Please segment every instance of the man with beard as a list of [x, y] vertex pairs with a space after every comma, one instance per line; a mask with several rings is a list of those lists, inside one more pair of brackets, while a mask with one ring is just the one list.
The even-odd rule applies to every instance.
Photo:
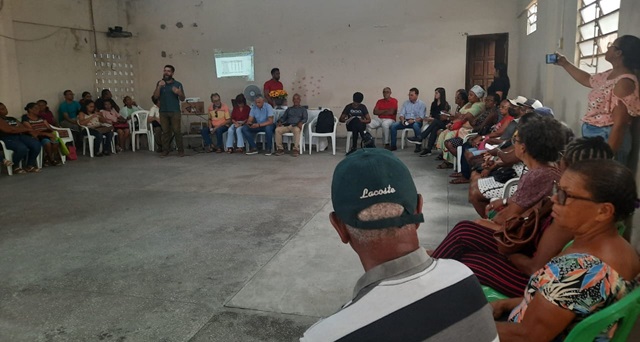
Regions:
[[163, 72], [163, 78], [157, 84], [153, 96], [160, 100], [160, 119], [162, 130], [162, 147], [163, 151], [160, 157], [165, 157], [169, 154], [172, 135], [175, 137], [179, 157], [184, 157], [184, 149], [181, 128], [181, 119], [180, 102], [185, 100], [183, 85], [172, 77], [176, 69], [171, 65], [165, 65]]

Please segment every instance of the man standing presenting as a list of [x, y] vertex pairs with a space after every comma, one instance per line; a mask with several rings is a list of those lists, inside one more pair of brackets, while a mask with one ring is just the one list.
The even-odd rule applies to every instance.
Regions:
[[274, 100], [269, 96], [269, 92], [275, 90], [282, 90], [284, 89], [283, 85], [280, 81], [280, 72], [279, 68], [273, 68], [271, 71], [272, 78], [264, 83], [263, 92], [264, 90], [264, 97], [271, 106], [275, 106]]
[[[419, 91], [417, 88], [411, 88], [408, 96], [408, 100], [404, 102], [399, 115], [399, 121], [391, 125], [390, 132], [391, 141], [389, 150], [393, 151], [397, 150], [397, 130], [402, 129], [413, 128], [415, 136], [419, 136], [422, 126], [422, 122], [426, 115], [426, 104], [422, 101], [418, 99]], [[420, 152], [421, 148], [420, 145], [416, 145], [416, 148], [414, 152]]]
[[371, 134], [371, 129], [376, 129], [382, 126], [385, 148], [388, 148], [390, 143], [390, 127], [395, 122], [398, 105], [397, 99], [391, 97], [391, 90], [388, 86], [383, 89], [383, 99], [378, 100], [373, 110], [373, 114], [379, 117], [373, 117], [371, 121], [367, 126]]
[[172, 135], [175, 136], [176, 143], [178, 150], [178, 156], [184, 157], [184, 149], [181, 128], [181, 122], [180, 101], [184, 101], [185, 97], [184, 92], [183, 85], [172, 77], [176, 69], [171, 65], [165, 65], [163, 72], [163, 79], [159, 81], [153, 94], [154, 97], [160, 100], [160, 119], [162, 130], [162, 147], [163, 151], [160, 157], [165, 157], [169, 154]]
[[294, 137], [293, 138], [294, 147], [292, 153], [293, 157], [298, 157], [300, 153], [300, 136], [303, 125], [308, 121], [308, 114], [306, 109], [300, 105], [301, 101], [301, 96], [298, 94], [293, 94], [293, 107], [288, 107], [283, 115], [278, 121], [277, 127], [275, 130], [276, 152], [276, 156], [280, 156], [284, 154], [283, 142], [283, 133], [293, 133]]
[[365, 272], [356, 283], [351, 300], [332, 316], [320, 321], [307, 330], [301, 340], [305, 342], [318, 341], [442, 341], [481, 342], [498, 341], [492, 308], [487, 302], [477, 279], [470, 269], [458, 261], [445, 259], [432, 259], [419, 244], [417, 229], [424, 220], [422, 213], [422, 197], [418, 194], [410, 172], [404, 164], [389, 151], [382, 149], [362, 149], [348, 156], [338, 164], [334, 171], [331, 189], [331, 198], [334, 210], [330, 215], [330, 221], [343, 243], [349, 244], [358, 255]]

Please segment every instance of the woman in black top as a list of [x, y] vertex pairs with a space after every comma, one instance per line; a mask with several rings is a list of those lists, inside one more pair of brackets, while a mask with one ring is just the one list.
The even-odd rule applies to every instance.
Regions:
[[[29, 172], [41, 172], [37, 167], [37, 158], [41, 150], [41, 146], [40, 141], [36, 139], [38, 132], [31, 130], [20, 123], [16, 118], [8, 116], [8, 111], [5, 105], [0, 102], [0, 138], [5, 144], [7, 149], [13, 151], [12, 162], [14, 167], [12, 173], [21, 174]], [[21, 168], [19, 164], [25, 159], [27, 160], [25, 169]], [[8, 163], [4, 163], [7, 167], [11, 167]]]
[[508, 99], [507, 98], [510, 87], [510, 82], [509, 78], [507, 74], [507, 68], [506, 64], [502, 63], [495, 63], [495, 73], [494, 80], [488, 89], [488, 93], [494, 93], [500, 95], [500, 100]]

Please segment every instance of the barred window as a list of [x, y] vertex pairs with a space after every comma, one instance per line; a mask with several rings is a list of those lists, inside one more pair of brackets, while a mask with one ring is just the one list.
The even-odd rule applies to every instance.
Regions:
[[537, 0], [536, 0], [531, 3], [527, 9], [527, 35], [529, 35], [537, 30], [537, 13], [538, 5]]
[[611, 66], [605, 59], [605, 54], [609, 44], [613, 43], [618, 36], [618, 29], [620, 0], [579, 0], [578, 16], [577, 49], [578, 68], [590, 73], [596, 73], [610, 68]]

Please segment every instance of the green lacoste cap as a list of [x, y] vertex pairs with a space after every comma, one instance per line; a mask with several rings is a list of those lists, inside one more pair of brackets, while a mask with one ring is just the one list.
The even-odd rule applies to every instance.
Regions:
[[[344, 223], [352, 227], [362, 229], [379, 229], [403, 226], [407, 224], [424, 222], [423, 214], [415, 214], [418, 201], [418, 196], [416, 188], [408, 168], [392, 153], [386, 149], [366, 148], [357, 151], [348, 156], [337, 165], [334, 171], [331, 192], [331, 198], [335, 213]], [[363, 210], [377, 203], [395, 203], [403, 206], [404, 210], [401, 216], [372, 221], [360, 221], [357, 216]]]

